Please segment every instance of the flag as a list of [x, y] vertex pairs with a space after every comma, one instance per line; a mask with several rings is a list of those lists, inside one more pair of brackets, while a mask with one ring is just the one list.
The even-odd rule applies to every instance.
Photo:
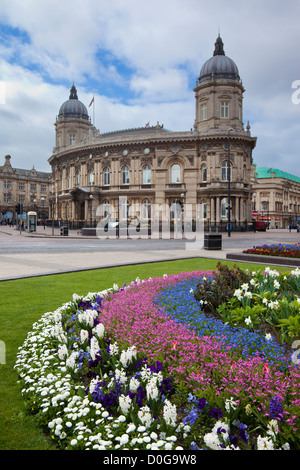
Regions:
[[90, 108], [91, 106], [92, 105], [94, 101], [94, 97], [93, 97], [89, 105]]
[[149, 127], [150, 123], [149, 121], [145, 126], [145, 127]]

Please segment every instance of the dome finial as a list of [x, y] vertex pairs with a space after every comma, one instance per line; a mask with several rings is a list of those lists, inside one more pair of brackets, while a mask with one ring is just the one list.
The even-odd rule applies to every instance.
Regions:
[[219, 33], [218, 37], [215, 43], [215, 48], [213, 56], [220, 55], [225, 55], [224, 49], [223, 47], [224, 45]]
[[73, 84], [72, 87], [71, 87], [69, 99], [74, 99], [78, 100], [77, 91], [75, 86], [73, 82]]

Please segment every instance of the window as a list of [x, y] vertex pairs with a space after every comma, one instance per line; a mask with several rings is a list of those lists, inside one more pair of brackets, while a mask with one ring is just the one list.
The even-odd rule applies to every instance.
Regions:
[[[229, 176], [231, 180], [232, 173], [231, 175], [232, 171], [231, 166], [229, 162], [227, 161], [225, 162], [223, 162], [221, 168], [221, 179], [223, 182], [227, 182], [229, 180]], [[230, 170], [230, 174], [229, 172]]]
[[129, 203], [127, 199], [128, 198], [122, 198], [120, 202], [120, 210], [121, 220], [128, 220], [129, 208]]
[[110, 169], [106, 167], [104, 170], [104, 185], [110, 185]]
[[94, 173], [91, 169], [91, 171], [89, 171], [88, 175], [88, 179], [89, 185], [93, 185], [94, 183]]
[[22, 204], [26, 203], [25, 202], [25, 195], [21, 194], [23, 195], [19, 195], [18, 198], [18, 202]]
[[76, 185], [80, 185], [81, 174], [80, 171], [77, 171], [76, 174], [76, 182], [75, 180], [76, 184]]
[[47, 185], [45, 184], [41, 184], [41, 191], [42, 193], [46, 193], [47, 191]]
[[70, 187], [70, 175], [68, 174], [66, 179], [67, 181], [67, 189], [71, 188]]
[[173, 164], [171, 168], [171, 182], [174, 183], [179, 183], [180, 181], [180, 165], [178, 164]]
[[173, 199], [171, 203], [171, 218], [176, 220], [181, 218], [182, 214], [183, 207], [182, 202], [180, 199]]
[[202, 182], [207, 182], [207, 167], [208, 166], [204, 165], [202, 167]]
[[129, 169], [126, 165], [124, 168], [123, 166], [122, 173], [122, 184], [129, 184]]
[[31, 183], [30, 186], [30, 191], [35, 192], [37, 191], [37, 184], [33, 183]]
[[202, 218], [205, 219], [207, 218], [207, 205], [206, 200], [203, 200], [202, 203]]
[[108, 217], [110, 214], [110, 204], [108, 200], [104, 200], [103, 204], [104, 210], [104, 218]]
[[221, 102], [221, 118], [228, 118], [229, 116], [229, 103], [227, 102]]
[[74, 145], [75, 143], [75, 134], [70, 134], [69, 137], [69, 145]]
[[149, 220], [151, 217], [151, 204], [149, 199], [146, 199], [142, 201], [142, 219]]
[[4, 181], [4, 189], [11, 189], [12, 187], [11, 181]]
[[12, 201], [12, 197], [10, 193], [4, 193], [4, 203], [11, 203]]
[[203, 121], [207, 119], [207, 106], [206, 104], [202, 104], [201, 107], [201, 121]]
[[25, 183], [23, 182], [19, 182], [18, 188], [19, 186], [19, 191], [25, 191]]
[[224, 197], [221, 201], [221, 218], [223, 219], [227, 219], [227, 199], [225, 198]]
[[143, 184], [150, 184], [151, 182], [151, 169], [149, 165], [145, 165], [143, 168]]

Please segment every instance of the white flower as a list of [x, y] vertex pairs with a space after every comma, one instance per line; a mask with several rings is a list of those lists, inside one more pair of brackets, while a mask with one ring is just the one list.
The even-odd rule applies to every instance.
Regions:
[[93, 332], [97, 335], [99, 339], [102, 339], [104, 337], [105, 329], [104, 325], [102, 323], [98, 323], [100, 324], [97, 324], [95, 328], [94, 327]]
[[268, 341], [272, 340], [272, 335], [269, 333], [268, 332], [265, 336], [265, 339]]
[[95, 360], [96, 356], [100, 349], [99, 344], [96, 338], [94, 336], [91, 338], [90, 345], [90, 353], [92, 360]]
[[252, 322], [251, 317], [249, 316], [245, 319], [245, 323], [248, 325], [250, 325]]
[[257, 439], [257, 449], [260, 450], [274, 450], [274, 446], [272, 441], [270, 438], [266, 438], [262, 437], [259, 435]]
[[89, 335], [89, 334], [87, 330], [83, 329], [81, 329], [80, 334], [80, 339], [81, 343], [84, 343], [87, 339], [88, 341]]
[[129, 396], [121, 395], [119, 397], [119, 405], [121, 409], [122, 413], [124, 413], [126, 416], [131, 408], [132, 402]]
[[234, 399], [232, 396], [230, 399], [226, 399], [225, 402], [225, 408], [227, 412], [230, 412], [231, 407], [234, 411], [237, 408], [238, 404], [238, 402], [234, 401]]
[[177, 416], [176, 405], [172, 405], [172, 403], [168, 400], [166, 399], [164, 403], [163, 414], [163, 416], [165, 420], [168, 425], [175, 426], [176, 424]]

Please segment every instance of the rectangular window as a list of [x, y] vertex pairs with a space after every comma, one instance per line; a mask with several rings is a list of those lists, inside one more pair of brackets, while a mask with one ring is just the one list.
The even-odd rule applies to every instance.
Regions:
[[42, 193], [46, 193], [47, 191], [47, 185], [45, 184], [41, 184], [41, 191]]
[[12, 188], [12, 184], [11, 181], [6, 181], [5, 179], [4, 184], [4, 189], [10, 189]]
[[227, 102], [221, 102], [221, 118], [228, 118], [229, 116], [229, 103]]
[[70, 134], [69, 137], [69, 143], [70, 145], [74, 145], [75, 143], [75, 134]]
[[26, 203], [25, 202], [25, 195], [21, 194], [23, 195], [19, 195], [18, 198], [18, 202], [22, 204]]
[[19, 186], [17, 187], [19, 187], [19, 191], [25, 191], [25, 183], [23, 182], [19, 182]]
[[37, 191], [37, 185], [35, 183], [31, 183], [30, 186], [30, 191], [35, 192]]
[[11, 203], [12, 201], [12, 197], [10, 193], [4, 193], [4, 203]]
[[201, 107], [201, 121], [203, 121], [207, 119], [207, 106], [206, 104], [202, 104]]

